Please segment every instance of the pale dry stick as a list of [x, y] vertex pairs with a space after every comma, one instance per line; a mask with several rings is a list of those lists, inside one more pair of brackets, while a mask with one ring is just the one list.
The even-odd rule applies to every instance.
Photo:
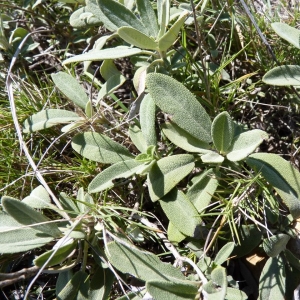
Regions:
[[37, 167], [30, 154], [25, 142], [24, 142], [22, 134], [21, 129], [17, 116], [16, 108], [15, 104], [12, 84], [13, 80], [12, 71], [13, 67], [22, 48], [28, 37], [35, 33], [44, 32], [49, 30], [41, 30], [36, 32], [28, 33], [18, 47], [11, 61], [7, 76], [6, 82], [6, 86], [8, 94], [10, 105], [11, 112], [14, 124], [17, 134], [21, 150], [23, 150], [26, 157], [27, 157], [28, 161], [32, 168], [35, 173], [36, 178], [37, 178], [46, 190], [58, 208], [60, 209], [59, 214], [66, 219], [70, 220], [69, 216], [63, 209], [59, 201], [54, 194], [44, 179], [42, 175], [39, 171]]
[[63, 245], [68, 241], [69, 237], [69, 236], [76, 227], [89, 212], [88, 210], [86, 213], [85, 213], [78, 219], [72, 224], [72, 226], [67, 234], [62, 238], [61, 238], [57, 244], [57, 246], [54, 250], [53, 252], [44, 264], [39, 270], [38, 272], [31, 282], [27, 288], [26, 292], [24, 296], [24, 300], [26, 300], [29, 294], [31, 288], [40, 275], [45, 269], [47, 265], [51, 260], [59, 249], [59, 246]]

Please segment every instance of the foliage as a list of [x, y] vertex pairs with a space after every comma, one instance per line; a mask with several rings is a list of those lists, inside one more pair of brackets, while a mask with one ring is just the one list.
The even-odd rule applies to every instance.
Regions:
[[[155, 299], [247, 299], [251, 295], [236, 281], [251, 281], [247, 272], [236, 279], [230, 269], [231, 264], [242, 264], [240, 259], [263, 253], [265, 263], [259, 274], [258, 299], [285, 298], [298, 286], [299, 259], [288, 245], [298, 237], [294, 226], [300, 216], [300, 173], [291, 163], [277, 154], [264, 152], [261, 147], [270, 136], [266, 131], [258, 128], [249, 129], [236, 119], [227, 99], [239, 93], [238, 83], [251, 75], [245, 75], [232, 81], [225, 68], [247, 48], [243, 46], [229, 58], [218, 58], [218, 47], [215, 37], [204, 21], [205, 13], [213, 19], [219, 13], [214, 23], [229, 29], [232, 37], [237, 25], [234, 12], [229, 8], [226, 14], [206, 1], [195, 7], [181, 1], [178, 5], [170, 0], [142, 1], [87, 0], [78, 2], [70, 0], [63, 3], [73, 8], [69, 21], [74, 30], [90, 30], [98, 26], [108, 34], [92, 37], [85, 52], [70, 56], [61, 62], [65, 69], [51, 74], [51, 80], [62, 97], [57, 102], [38, 105], [27, 115], [22, 125], [23, 138], [34, 140], [44, 135], [54, 140], [49, 149], [62, 140], [61, 153], [68, 152], [70, 162], [67, 172], [71, 173], [78, 160], [83, 176], [72, 182], [57, 190], [58, 200], [47, 185], [42, 182], [29, 190], [28, 196], [1, 196], [0, 231], [1, 257], [32, 252], [36, 256], [30, 260], [38, 270], [37, 277], [44, 273], [58, 273], [52, 297], [59, 299], [143, 299], [150, 295]], [[12, 54], [20, 47], [22, 56], [35, 49], [36, 43], [30, 39], [21, 48], [20, 43], [28, 32], [21, 28], [17, 28], [8, 35], [4, 25], [10, 18], [4, 14], [0, 19], [0, 47]], [[298, 66], [277, 67], [267, 73], [263, 80], [270, 84], [283, 83], [283, 76], [292, 86], [297, 78]], [[273, 23], [273, 27], [277, 33], [297, 47], [298, 31], [285, 24]], [[129, 88], [136, 101], [130, 106], [117, 92], [130, 82], [121, 64], [130, 65], [133, 86]], [[200, 45], [202, 41], [212, 60], [206, 63]], [[189, 33], [195, 28], [197, 33], [197, 50]], [[31, 9], [44, 7], [40, 1], [29, 3]], [[25, 292], [27, 298], [37, 276]], [[287, 276], [287, 272], [295, 272], [298, 277]], [[84, 87], [85, 83], [91, 86], [88, 94]], [[200, 61], [194, 59], [200, 51]], [[83, 63], [83, 69], [78, 68], [77, 63]]]

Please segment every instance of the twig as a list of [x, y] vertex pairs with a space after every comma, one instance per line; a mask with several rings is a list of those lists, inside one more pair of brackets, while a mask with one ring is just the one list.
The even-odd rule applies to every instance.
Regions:
[[23, 150], [25, 155], [27, 158], [34, 172], [36, 177], [40, 182], [52, 198], [57, 207], [60, 209], [59, 214], [65, 218], [65, 219], [70, 220], [68, 215], [63, 209], [59, 201], [54, 194], [48, 185], [39, 171], [37, 167], [30, 154], [25, 142], [24, 142], [22, 134], [21, 129], [17, 116], [16, 108], [14, 100], [13, 88], [12, 83], [13, 81], [12, 70], [19, 54], [22, 48], [28, 37], [35, 33], [45, 32], [49, 30], [42, 30], [34, 32], [27, 34], [18, 47], [11, 61], [6, 80], [6, 86], [8, 94], [10, 105], [11, 112], [14, 124], [17, 134], [21, 150]]

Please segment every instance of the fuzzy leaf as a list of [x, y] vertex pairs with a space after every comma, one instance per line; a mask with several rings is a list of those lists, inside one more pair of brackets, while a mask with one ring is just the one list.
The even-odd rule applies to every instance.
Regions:
[[189, 281], [165, 281], [151, 280], [146, 282], [146, 288], [148, 292], [149, 292], [154, 299], [175, 300], [194, 300], [198, 291], [197, 286], [193, 284]]
[[182, 129], [174, 123], [170, 122], [161, 125], [162, 129], [163, 132], [170, 141], [177, 146], [189, 152], [202, 153], [207, 153], [209, 148], [210, 148], [209, 144], [198, 139], [191, 135], [186, 131]]
[[149, 252], [139, 250], [139, 249], [132, 245], [128, 246], [116, 242], [112, 242], [107, 245], [106, 253], [111, 264], [116, 268], [123, 273], [131, 274], [131, 275], [144, 281], [154, 280], [167, 281], [172, 281], [178, 279], [184, 280], [184, 277], [179, 269], [176, 268], [169, 264], [161, 262], [157, 256]]
[[265, 238], [263, 241], [263, 246], [264, 250], [268, 256], [272, 257], [276, 257], [279, 254], [286, 249], [286, 246], [290, 238], [288, 235], [281, 233], [280, 234], [274, 235], [269, 238]]
[[199, 226], [202, 221], [197, 211], [193, 205], [187, 197], [182, 193], [184, 192], [179, 191], [175, 188], [160, 200], [161, 207], [171, 223], [181, 232], [187, 236], [194, 237], [196, 232], [197, 226]]
[[223, 112], [216, 116], [212, 123], [212, 137], [214, 144], [216, 148], [221, 154], [226, 153], [232, 142], [234, 135], [234, 124], [228, 112]]
[[282, 199], [289, 209], [291, 214], [294, 219], [300, 218], [300, 188], [299, 184], [300, 180], [300, 174], [289, 162], [285, 160], [281, 157], [275, 154], [263, 153], [256, 153], [249, 156], [246, 162], [250, 167], [255, 168], [257, 172], [260, 172], [265, 179], [274, 187]]
[[227, 287], [226, 300], [247, 300], [248, 298], [248, 296], [242, 291], [238, 289], [234, 288]]
[[148, 28], [149, 36], [151, 36], [154, 38], [156, 38], [158, 34], [159, 30], [156, 16], [151, 3], [149, 0], [136, 0], [137, 9], [142, 22], [145, 27]]
[[66, 285], [60, 292], [57, 297], [57, 300], [74, 300], [72, 299], [88, 300], [88, 287], [89, 285], [88, 274], [82, 271], [78, 271], [73, 275], [71, 279]]
[[[67, 258], [75, 248], [76, 247], [76, 243], [72, 243], [63, 246], [59, 248], [51, 259], [47, 264], [46, 266], [51, 266], [59, 264], [65, 260], [67, 259]], [[56, 249], [52, 249], [52, 250], [45, 252], [33, 260], [34, 265], [40, 267], [44, 266], [46, 262]]]
[[194, 167], [194, 159], [193, 155], [187, 154], [180, 154], [167, 157], [160, 159], [157, 163], [153, 165], [148, 175], [147, 179], [150, 196], [152, 201], [157, 201], [165, 195], [172, 189], [186, 176], [191, 172]]
[[130, 125], [129, 130], [129, 134], [130, 138], [139, 151], [142, 153], [146, 152], [147, 148], [147, 143], [141, 130], [137, 125]]
[[33, 208], [41, 208], [50, 207], [52, 206], [50, 197], [48, 193], [44, 187], [40, 185], [31, 192], [29, 196], [25, 197], [22, 201], [24, 203], [32, 207]]
[[167, 51], [168, 48], [171, 47], [178, 37], [179, 32], [186, 19], [188, 13], [186, 12], [184, 12], [178, 19], [164, 35], [160, 38], [158, 42], [158, 46], [160, 51]]
[[224, 161], [224, 157], [218, 153], [214, 151], [209, 151], [201, 156], [201, 161], [202, 159], [203, 163], [211, 163], [218, 164], [223, 162]]
[[127, 149], [121, 145], [114, 141], [108, 137], [99, 133], [93, 132], [87, 132], [78, 134], [73, 138], [72, 142], [72, 146], [75, 151], [79, 153], [83, 156], [91, 160], [95, 161], [109, 164], [127, 160], [133, 157]]
[[76, 113], [70, 111], [59, 109], [47, 109], [39, 112], [33, 115], [23, 122], [23, 132], [26, 133], [38, 131], [43, 129], [52, 127], [58, 124], [70, 123], [70, 122], [83, 120], [83, 118], [78, 116]]
[[265, 74], [262, 80], [267, 84], [279, 86], [296, 86], [300, 85], [300, 66], [296, 65], [282, 65], [284, 66], [279, 66], [272, 69]]
[[149, 34], [148, 30], [143, 24], [135, 15], [135, 14], [120, 3], [116, 1], [110, 0], [98, 0], [98, 3], [100, 8], [103, 13], [110, 21], [112, 23], [118, 28], [120, 28], [126, 26], [131, 27], [147, 35]]
[[287, 41], [299, 49], [300, 49], [300, 30], [297, 29], [288, 25], [288, 24], [277, 22], [275, 22], [271, 24], [271, 25], [273, 29], [279, 36]]
[[164, 112], [170, 115], [171, 120], [180, 127], [196, 138], [207, 143], [211, 142], [211, 123], [210, 118], [202, 106], [191, 92], [179, 82], [172, 78], [166, 75], [155, 73], [149, 73], [146, 78], [146, 84], [153, 99], [157, 106]]
[[19, 223], [25, 225], [33, 225], [32, 228], [52, 236], [55, 237], [60, 237], [61, 233], [56, 224], [54, 223], [48, 223], [37, 225], [34, 224], [51, 221], [42, 214], [21, 201], [7, 196], [3, 196], [1, 200], [2, 205], [6, 212], [11, 216]]
[[207, 283], [203, 285], [203, 290], [208, 294], [207, 297], [208, 300], [221, 300], [225, 299], [225, 297], [227, 290], [227, 282], [226, 269], [222, 267], [217, 267], [212, 271], [211, 276], [211, 280]]
[[81, 54], [82, 55], [77, 55], [68, 59], [63, 62], [63, 66], [70, 63], [88, 61], [101, 61], [107, 59], [117, 59], [129, 56], [141, 54], [143, 53], [143, 50], [137, 48], [133, 48], [125, 46], [118, 46], [120, 47], [102, 49], [100, 50], [92, 50], [87, 53]]
[[286, 280], [285, 275], [285, 264], [282, 258], [279, 256], [277, 257], [270, 257], [267, 261], [262, 271], [259, 281], [259, 300], [280, 300], [285, 299], [285, 284]]
[[253, 153], [256, 148], [263, 142], [263, 140], [268, 138], [268, 137], [267, 133], [263, 131], [258, 129], [255, 129], [250, 131], [244, 132], [234, 137], [232, 144], [232, 146], [228, 149], [228, 153], [226, 156], [228, 160], [236, 162], [246, 158], [249, 154]]
[[19, 223], [12, 217], [2, 212], [0, 215], [0, 253], [13, 253], [24, 252], [36, 248], [38, 248], [54, 240], [54, 237], [40, 231], [33, 228], [35, 227], [26, 227]]
[[97, 103], [106, 96], [109, 95], [119, 88], [121, 86], [122, 86], [126, 79], [123, 75], [118, 74], [111, 77], [103, 84], [97, 98]]
[[234, 242], [229, 242], [223, 246], [218, 252], [214, 260], [215, 263], [219, 265], [221, 265], [228, 259], [234, 248]]
[[86, 105], [89, 100], [85, 91], [83, 88], [75, 78], [69, 74], [64, 72], [59, 72], [51, 75], [53, 81], [58, 89], [70, 100], [83, 109], [85, 109]]
[[158, 21], [158, 22], [160, 29], [158, 35], [158, 37], [160, 37], [164, 35], [168, 26], [170, 18], [170, 0], [158, 0], [157, 3]]
[[115, 179], [123, 178], [125, 179], [130, 177], [146, 168], [144, 164], [132, 159], [132, 160], [121, 161], [112, 165], [100, 173], [93, 179], [89, 185], [88, 189], [89, 193], [94, 193], [102, 191], [109, 188], [113, 187], [115, 183], [114, 182]]
[[100, 71], [101, 75], [106, 81], [110, 78], [115, 75], [121, 75], [121, 73], [116, 67], [112, 59], [108, 59], [104, 60], [100, 68]]
[[155, 116], [156, 106], [153, 100], [150, 95], [151, 94], [147, 94], [143, 99], [141, 103], [140, 110], [140, 123], [142, 132], [145, 139], [147, 143], [147, 146], [156, 145], [157, 141], [156, 135], [155, 124]]
[[141, 32], [131, 27], [120, 27], [117, 32], [120, 37], [127, 43], [142, 49], [157, 50], [158, 48], [158, 43], [153, 40], [155, 39], [153, 39]]
[[168, 232], [168, 240], [172, 243], [179, 243], [185, 239], [186, 237], [186, 235], [185, 235], [177, 229], [177, 227], [171, 222], [169, 222], [168, 229], [167, 234]]
[[216, 190], [218, 185], [218, 181], [216, 177], [217, 176], [213, 169], [209, 169], [203, 173], [198, 176], [193, 178], [193, 185], [188, 189], [187, 196], [191, 201], [194, 205], [198, 212], [202, 212], [206, 209], [210, 202], [212, 197]]
[[79, 28], [83, 28], [89, 26], [96, 26], [101, 24], [101, 20], [97, 18], [97, 16], [92, 13], [87, 7], [82, 7], [75, 11], [71, 14], [69, 22], [72, 27]]

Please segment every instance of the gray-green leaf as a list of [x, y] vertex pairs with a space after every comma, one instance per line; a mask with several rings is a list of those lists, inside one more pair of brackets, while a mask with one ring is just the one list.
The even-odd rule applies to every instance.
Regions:
[[[54, 237], [60, 237], [61, 233], [56, 224], [55, 223], [44, 223], [49, 221], [51, 221], [42, 214], [21, 201], [7, 196], [3, 196], [1, 200], [2, 205], [6, 212], [11, 216], [19, 223], [25, 225], [34, 225], [31, 227], [36, 230], [40, 231]], [[45, 224], [35, 225], [39, 223], [43, 223]]]
[[154, 39], [135, 29], [131, 27], [120, 27], [117, 32], [118, 34], [123, 40], [132, 45], [142, 49], [157, 50], [158, 48], [158, 44]]
[[85, 109], [86, 105], [89, 100], [85, 91], [83, 88], [74, 77], [67, 73], [63, 72], [59, 72], [51, 75], [53, 81], [59, 90], [70, 100], [83, 109]]
[[174, 123], [170, 122], [161, 125], [162, 129], [163, 132], [170, 141], [177, 146], [189, 152], [202, 153], [207, 153], [209, 148], [210, 148], [209, 144], [198, 139], [191, 135], [186, 131], [181, 128]]
[[155, 115], [156, 107], [155, 103], [151, 97], [149, 93], [143, 99], [141, 103], [140, 110], [140, 123], [142, 132], [145, 139], [147, 143], [147, 146], [156, 145], [157, 141], [156, 135], [155, 124]]
[[272, 257], [276, 257], [279, 254], [286, 249], [286, 246], [290, 238], [288, 235], [281, 233], [280, 234], [274, 235], [269, 238], [265, 238], [263, 241], [263, 246], [264, 250], [268, 256]]
[[78, 116], [76, 113], [70, 111], [59, 109], [47, 109], [39, 112], [31, 116], [23, 122], [23, 132], [27, 133], [32, 132], [38, 131], [43, 129], [52, 127], [58, 124], [62, 124], [74, 122], [83, 120], [83, 118]]
[[94, 193], [99, 192], [114, 186], [114, 180], [117, 179], [122, 178], [126, 179], [141, 171], [145, 170], [145, 164], [139, 162], [135, 160], [129, 160], [125, 161], [121, 161], [112, 165], [100, 173], [93, 179], [89, 185], [88, 189], [89, 193]]
[[271, 25], [273, 29], [279, 36], [287, 41], [299, 49], [300, 49], [300, 30], [297, 29], [288, 25], [289, 24], [279, 22], [275, 22], [271, 24]]
[[29, 196], [26, 197], [21, 201], [34, 208], [41, 208], [50, 207], [52, 206], [50, 197], [48, 193], [44, 187], [40, 185], [31, 192]]
[[234, 248], [234, 242], [228, 242], [219, 250], [214, 260], [215, 263], [219, 265], [221, 265], [228, 259]]
[[283, 200], [283, 201], [288, 207], [293, 218], [296, 219], [300, 217], [300, 189], [299, 185], [300, 179], [300, 174], [289, 162], [285, 160], [281, 157], [275, 154], [263, 153], [256, 153], [249, 156], [246, 162], [249, 166], [256, 169], [256, 171], [261, 173], [264, 178], [274, 187]]
[[176, 268], [169, 264], [161, 262], [157, 256], [149, 252], [139, 250], [139, 249], [134, 246], [126, 246], [122, 244], [116, 242], [112, 242], [107, 245], [106, 253], [111, 264], [115, 267], [120, 271], [124, 273], [130, 274], [137, 278], [139, 278], [144, 281], [155, 280], [168, 281], [172, 281], [178, 279], [184, 280], [184, 277], [179, 269]]
[[99, 133], [93, 132], [84, 132], [86, 133], [81, 133], [75, 136], [72, 141], [72, 146], [75, 151], [79, 153], [83, 156], [91, 160], [95, 161], [109, 164], [127, 160], [133, 157], [127, 149], [121, 145], [114, 141], [108, 137]]
[[226, 153], [232, 142], [234, 134], [234, 124], [228, 112], [223, 112], [218, 115], [215, 118], [212, 123], [212, 136], [213, 142], [217, 150], [222, 154]]
[[153, 165], [148, 175], [147, 179], [150, 196], [152, 201], [157, 201], [165, 195], [172, 189], [186, 176], [191, 172], [194, 167], [194, 156], [189, 154], [180, 154], [167, 157], [160, 159], [157, 163]]
[[262, 271], [259, 281], [259, 300], [280, 300], [285, 299], [285, 287], [286, 283], [285, 270], [285, 264], [282, 258], [279, 256], [277, 257], [270, 257], [267, 261]]
[[268, 137], [267, 133], [263, 131], [258, 129], [255, 129], [250, 131], [244, 132], [234, 137], [232, 144], [232, 146], [228, 149], [228, 153], [226, 156], [228, 160], [236, 162], [246, 158], [249, 154], [253, 153], [256, 148], [263, 142], [263, 140], [267, 139]]
[[296, 86], [300, 85], [300, 66], [296, 65], [282, 65], [284, 66], [279, 66], [272, 69], [265, 74], [262, 80], [267, 84], [279, 86]]
[[211, 142], [211, 119], [202, 106], [191, 92], [179, 82], [172, 78], [166, 75], [155, 73], [149, 73], [146, 78], [146, 84], [153, 99], [158, 107], [164, 112], [170, 115], [171, 120], [190, 134], [198, 139], [207, 143]]
[[179, 231], [188, 236], [193, 237], [195, 236], [197, 227], [201, 224], [202, 221], [196, 209], [187, 197], [182, 193], [184, 192], [179, 191], [175, 188], [160, 200], [160, 203], [162, 208], [169, 220]]

